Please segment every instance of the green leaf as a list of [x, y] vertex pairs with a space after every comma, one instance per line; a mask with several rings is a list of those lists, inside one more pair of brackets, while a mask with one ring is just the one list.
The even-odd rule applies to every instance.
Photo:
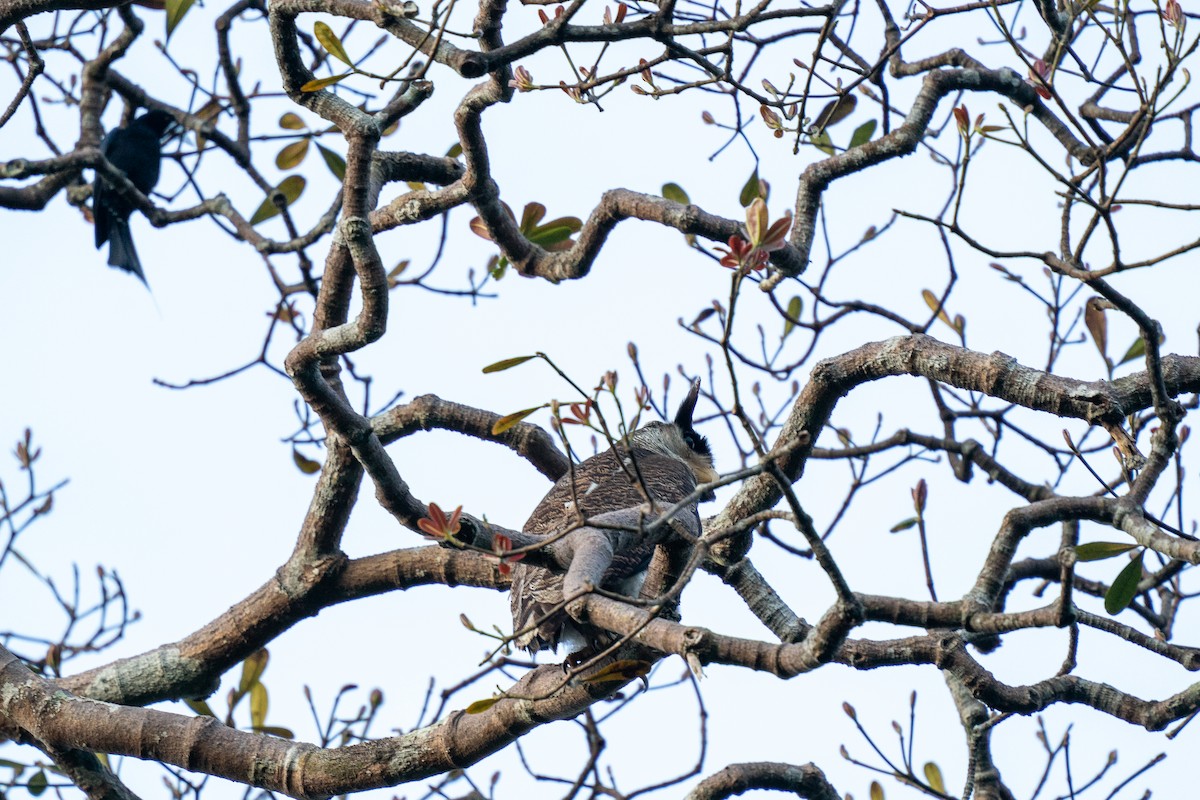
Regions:
[[215, 713], [210, 708], [206, 701], [202, 700], [188, 699], [184, 699], [184, 703], [194, 712], [198, 715], [205, 716], [216, 717]]
[[927, 782], [932, 789], [946, 795], [946, 789], [940, 769], [934, 762], [929, 762], [924, 765], [924, 772]]
[[[1132, 344], [1118, 363], [1119, 365], [1145, 356], [1145, 341], [1140, 335]], [[1165, 336], [1161, 336], [1159, 340], [1160, 344], [1165, 341]]]
[[1104, 560], [1127, 552], [1139, 546], [1137, 544], [1129, 543], [1103, 542], [1091, 542], [1074, 547], [1076, 560], [1082, 562]]
[[498, 697], [494, 697], [476, 701], [470, 704], [466, 709], [466, 714], [476, 714], [481, 713], [489, 709], [498, 702], [502, 698]]
[[295, 464], [302, 473], [307, 475], [317, 473], [322, 468], [319, 462], [309, 459], [298, 451], [300, 450], [293, 448], [293, 459]]
[[503, 278], [506, 272], [509, 263], [506, 257], [492, 256], [487, 267], [489, 275], [495, 280], [499, 280]]
[[572, 233], [578, 232], [583, 226], [582, 220], [576, 217], [570, 216], [564, 216], [543, 223], [533, 230], [534, 233], [551, 228], [561, 227], [565, 227]]
[[856, 128], [851, 137], [848, 147], [853, 148], [869, 142], [875, 131], [877, 126], [877, 120], [869, 120]]
[[819, 150], [827, 155], [834, 155], [835, 151], [832, 141], [827, 132], [823, 130], [811, 138], [811, 143]]
[[253, 653], [242, 662], [242, 671], [239, 683], [239, 692], [244, 694], [253, 686], [258, 683], [267, 666], [269, 655], [268, 651], [264, 648]]
[[299, 116], [291, 112], [287, 112], [280, 117], [279, 126], [284, 129], [291, 130], [304, 130], [306, 126]]
[[263, 725], [265, 726], [255, 726], [251, 729], [256, 732], [270, 735], [286, 739], [295, 739], [294, 733], [291, 729], [284, 727]]
[[812, 126], [821, 132], [848, 117], [855, 110], [857, 103], [857, 98], [853, 95], [847, 94], [828, 103], [817, 116]]
[[31, 796], [37, 797], [44, 793], [49, 784], [46, 776], [44, 770], [39, 770], [34, 776], [30, 778], [26, 787]]
[[897, 533], [911, 528], [919, 522], [918, 517], [910, 517], [892, 526], [889, 530], [890, 533]]
[[323, 47], [333, 56], [349, 66], [354, 66], [338, 37], [326, 23], [319, 21], [314, 24], [314, 34]]
[[759, 175], [756, 167], [752, 174], [742, 188], [739, 195], [739, 201], [742, 207], [748, 207], [754, 200], [760, 196], [761, 190]]
[[567, 241], [576, 230], [572, 230], [570, 226], [551, 226], [547, 226], [538, 228], [530, 233], [527, 237], [531, 243], [547, 248], [556, 244]]
[[1145, 341], [1140, 335], [1131, 345], [1117, 364], [1120, 365], [1145, 356]]
[[542, 408], [547, 406], [542, 405], [507, 414], [501, 417], [493, 424], [491, 431], [492, 435], [498, 435], [508, 430], [524, 419]]
[[264, 725], [268, 709], [268, 693], [266, 687], [260, 682], [255, 682], [250, 690], [250, 704], [251, 724], [253, 728], [260, 728]]
[[690, 199], [685, 190], [676, 183], [667, 183], [662, 186], [661, 194], [664, 198], [683, 205], [690, 205]]
[[250, 225], [256, 225], [279, 214], [281, 209], [275, 204], [273, 198], [276, 193], [280, 193], [286, 201], [285, 205], [291, 205], [300, 197], [306, 184], [305, 177], [298, 175], [292, 175], [284, 179], [263, 201], [250, 220]]
[[341, 181], [345, 179], [346, 164], [344, 159], [337, 153], [317, 143], [317, 147], [327, 166], [331, 173]]
[[937, 318], [952, 328], [956, 327], [946, 311], [938, 297], [931, 291], [927, 289], [923, 289], [921, 293], [923, 298], [927, 305], [937, 316]]
[[496, 362], [485, 367], [481, 370], [484, 374], [488, 374], [503, 371], [519, 365], [537, 357], [533, 355], [528, 356], [514, 357]]
[[462, 156], [463, 152], [461, 143], [455, 142], [448, 150], [445, 157], [456, 159]]
[[885, 797], [883, 788], [876, 780], [871, 782], [869, 792], [870, 800], [885, 800]]
[[290, 170], [300, 165], [306, 156], [309, 145], [309, 138], [304, 138], [289, 144], [280, 150], [276, 157], [276, 166], [281, 170]]
[[798, 296], [794, 296], [789, 302], [787, 308], [787, 318], [785, 318], [784, 328], [782, 338], [786, 339], [793, 331], [797, 324], [792, 320], [798, 320], [803, 308], [803, 303], [802, 298]]
[[166, 35], [168, 42], [175, 29], [193, 5], [196, 0], [166, 0], [165, 4], [166, 14]]
[[1113, 582], [1105, 597], [1105, 610], [1111, 615], [1116, 615], [1128, 607], [1136, 595], [1138, 585], [1141, 579], [1144, 554], [1144, 549], [1121, 571]]
[[652, 663], [647, 661], [624, 659], [612, 662], [591, 675], [582, 678], [583, 682], [592, 684], [615, 681], [624, 682], [643, 677], [649, 673]]
[[354, 73], [348, 72], [343, 74], [316, 79], [310, 81], [306, 83], [301, 87], [301, 91], [307, 93], [315, 92], [337, 83]]

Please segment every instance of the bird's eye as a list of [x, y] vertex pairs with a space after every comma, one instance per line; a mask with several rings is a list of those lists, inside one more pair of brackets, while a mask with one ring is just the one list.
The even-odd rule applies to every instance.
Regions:
[[696, 440], [694, 436], [690, 434], [684, 434], [684, 441], [686, 445], [689, 449], [696, 450]]

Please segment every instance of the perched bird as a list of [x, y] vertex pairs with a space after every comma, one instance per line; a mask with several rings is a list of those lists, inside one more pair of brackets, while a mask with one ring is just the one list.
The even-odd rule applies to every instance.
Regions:
[[[175, 122], [171, 115], [161, 110], [151, 110], [141, 115], [127, 126], [110, 131], [101, 143], [101, 151], [109, 162], [121, 170], [137, 189], [144, 194], [149, 194], [159, 180], [162, 139]], [[93, 196], [93, 214], [95, 226], [95, 244], [98, 250], [105, 241], [110, 242], [108, 264], [134, 274], [146, 284], [146, 280], [130, 233], [129, 218], [133, 209], [131, 202], [113, 189], [98, 171]]]
[[[701, 383], [695, 380], [672, 422], [652, 422], [632, 432], [625, 442], [588, 459], [562, 477], [538, 505], [522, 529], [527, 533], [549, 536], [579, 525], [581, 515], [585, 518], [644, 506], [648, 497], [663, 507], [673, 505], [691, 494], [698, 484], [717, 479], [708, 441], [693, 429], [692, 419]], [[575, 652], [597, 644], [596, 631], [581, 631], [562, 608], [564, 576], [541, 567], [514, 563], [510, 599], [516, 644], [531, 653], [546, 649], [554, 651], [562, 640]], [[639, 538], [632, 544], [614, 552], [612, 562], [605, 575], [601, 587], [634, 598], [639, 593], [656, 543]]]

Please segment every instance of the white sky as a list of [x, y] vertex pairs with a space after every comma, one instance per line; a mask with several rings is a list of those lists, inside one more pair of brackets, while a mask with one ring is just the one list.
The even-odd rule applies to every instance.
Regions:
[[[0, 215], [7, 267], [0, 271], [0, 334], [5, 342], [6, 389], [0, 393], [0, 440], [14, 442], [28, 425], [43, 450], [39, 480], [70, 479], [50, 514], [21, 539], [22, 553], [67, 586], [73, 562], [92, 588], [95, 563], [117, 569], [143, 619], [104, 657], [71, 662], [80, 670], [184, 637], [265, 582], [290, 551], [314, 481], [296, 471], [283, 438], [295, 428], [291, 385], [261, 369], [212, 386], [177, 393], [151, 384], [212, 376], [255, 356], [275, 294], [258, 257], [203, 220], [156, 231], [138, 217], [132, 224], [153, 295], [92, 249], [92, 228], [59, 195], [45, 212]], [[664, 371], [703, 369], [705, 348], [675, 324], [728, 294], [728, 271], [686, 250], [679, 233], [632, 221], [621, 224], [587, 280], [556, 286], [511, 275], [495, 286], [499, 299], [470, 302], [403, 288], [393, 293], [388, 336], [355, 358], [373, 376], [376, 402], [402, 388], [407, 399], [426, 393], [504, 413], [567, 395], [551, 371], [534, 362], [501, 375], [481, 375], [482, 365], [543, 349], [583, 384], [614, 367], [632, 391], [625, 343], [636, 340], [652, 387]], [[573, 105], [560, 91], [521, 96], [485, 116], [497, 181], [513, 209], [537, 199], [554, 215], [585, 216], [607, 187], [653, 192], [673, 180], [708, 210], [739, 219], [737, 193], [754, 164], [742, 145], [709, 162], [724, 133], [699, 123], [700, 110], [723, 111], [715, 98], [695, 93], [654, 102], [621, 88], [605, 101], [605, 113]], [[847, 700], [890, 755], [896, 754], [889, 722], [907, 719], [908, 692], [919, 690], [916, 762], [938, 761], [953, 793], [964, 780], [963, 737], [936, 669], [911, 667], [860, 673], [834, 666], [788, 681], [712, 666], [701, 686], [710, 718], [707, 775], [734, 761], [816, 762], [842, 792], [865, 798], [872, 775], [841, 760], [837, 748], [876, 762], [839, 707]], [[509, 627], [507, 598], [491, 591], [425, 588], [332, 608], [271, 643], [269, 722], [314, 737], [300, 687], [310, 685], [323, 712], [340, 684], [380, 687], [387, 698], [376, 732], [414, 725], [430, 674], [441, 689], [472, 673], [490, 644], [458, 624], [464, 612], [480, 627]], [[912, 513], [908, 490], [922, 476], [931, 482], [928, 522], [939, 595], [951, 598], [967, 587], [1012, 497], [979, 477], [968, 487], [949, 480], [947, 465], [916, 462], [865, 491], [829, 543], [855, 591], [925, 596], [914, 532], [890, 536], [888, 527]], [[445, 432], [403, 439], [388, 450], [418, 497], [517, 526], [548, 487], [544, 478], [502, 449]], [[1058, 239], [1058, 198], [1016, 150], [988, 144], [972, 163], [965, 220], [1000, 249], [1054, 250]], [[691, 690], [681, 687], [640, 699], [608, 723], [608, 759], [625, 791], [687, 770], [696, 760], [696, 712]], [[946, 279], [946, 255], [928, 227], [905, 221], [843, 266], [826, 288], [831, 296], [871, 299], [917, 319], [926, 315], [920, 289], [940, 291]], [[1135, 798], [1147, 786], [1167, 795], [1192, 783], [1193, 728], [1172, 743], [1086, 709], [1055, 708], [1044, 715], [1053, 740], [1071, 724], [1074, 779], [1088, 779], [1115, 747], [1121, 751], [1108, 788], [1160, 751], [1170, 757], [1120, 795]], [[825, 203], [834, 251], [844, 250], [898, 207], [934, 213], [948, 192], [948, 175], [922, 152], [836, 184]], [[1035, 367], [1045, 361], [1042, 313], [979, 256], [955, 246], [960, 281], [948, 310], [968, 317], [968, 344], [984, 353], [1000, 349]], [[882, 436], [906, 425], [934, 435], [941, 429], [921, 381], [893, 378], [843, 399], [833, 419], [863, 441], [883, 414]], [[1168, 696], [1193, 682], [1181, 668], [1084, 631], [1078, 673], [1150, 699]], [[1192, 354], [1195, 328], [1188, 258], [1116, 282], [1165, 325], [1169, 350]], [[760, 541], [753, 558], [797, 612], [815, 622], [833, 597], [817, 567]], [[1013, 634], [985, 664], [1010, 685], [1053, 675], [1065, 654], [1065, 631]], [[440, 154], [454, 141], [449, 114], [469, 83], [439, 71], [435, 96], [384, 146]], [[767, 636], [730, 591], [702, 575], [685, 598], [684, 619], [729, 634]], [[1018, 796], [1028, 796], [1042, 770], [1033, 719], [1013, 719], [995, 733], [997, 763]], [[0, 583], [0, 627], [47, 633], [59, 623], [45, 596], [10, 565]], [[772, 193], [772, 217], [787, 210], [798, 173], [815, 155], [770, 138], [757, 122], [749, 128]], [[366, 487], [343, 545], [352, 557], [421, 543], [375, 507]], [[538, 730], [524, 741], [535, 769], [569, 777], [586, 753], [577, 727], [567, 721]], [[468, 267], [481, 271], [491, 250], [468, 230], [469, 211], [452, 214], [447, 255], [434, 280], [461, 289]], [[845, 489], [847, 465], [814, 462], [797, 490], [821, 528], [829, 523]], [[530, 784], [510, 749], [469, 770], [482, 786], [500, 768], [499, 797], [559, 797], [561, 786]], [[1126, 248], [1147, 251], [1178, 235], [1180, 218], [1127, 212]], [[414, 270], [429, 262], [436, 225], [381, 236], [385, 264], [411, 257]], [[901, 331], [865, 318], [833, 330], [821, 344], [825, 356]], [[0, 132], [3, 157], [42, 157], [24, 111]], [[170, 47], [179, 59], [207, 57], [206, 18], [197, 8]], [[304, 226], [326, 208], [331, 185], [313, 153], [305, 173], [317, 177], [296, 209]], [[739, 311], [747, 350], [759, 323], [774, 337], [782, 324], [754, 291]], [[247, 216], [261, 198], [227, 171], [200, 180], [207, 192], [226, 191]], [[1088, 380], [1104, 377], [1098, 355], [1086, 342], [1064, 356], [1059, 372]], [[270, 90], [272, 64], [258, 61], [264, 27], [239, 28], [241, 50]], [[126, 762], [123, 774], [143, 797], [162, 796], [158, 773]], [[1187, 194], [1166, 166], [1147, 170], [1146, 192]], [[149, 57], [127, 75], [170, 90], [162, 60]], [[528, 62], [538, 82], [558, 81], [562, 55], [550, 53]], [[1060, 534], [1051, 528], [1031, 535], [1020, 556], [1051, 554]], [[1118, 355], [1134, 337], [1132, 326], [1113, 319], [1110, 350]], [[878, 113], [864, 100], [834, 141]], [[732, 467], [726, 435], [712, 426], [719, 466]], [[455, 698], [457, 708], [489, 694], [495, 681], [485, 682]], [[1020, 468], [1034, 480], [1050, 475], [1046, 461], [1030, 457]], [[1082, 567], [1084, 575], [1111, 581], [1117, 561]], [[996, 96], [966, 101], [999, 124]], [[1195, 642], [1195, 619], [1185, 610], [1176, 641]], [[1029, 424], [1056, 438], [1062, 421], [1029, 417]], [[1041, 288], [1040, 266], [1007, 264]], [[277, 133], [275, 112], [255, 120], [256, 133]], [[667, 659], [656, 681], [677, 677], [683, 662]], [[167, 165], [159, 190], [174, 191], [179, 170]], [[12, 461], [0, 466], [6, 487], [21, 484]], [[1121, 536], [1085, 524], [1085, 541]], [[422, 796], [422, 783], [378, 795]], [[510, 15], [536, 25], [533, 8], [513, 8]], [[917, 796], [885, 780], [888, 797]], [[855, 635], [896, 635], [871, 624]], [[789, 344], [795, 354], [808, 342], [799, 330]], [[930, 333], [951, 342], [954, 334], [939, 324]], [[1077, 477], [1069, 486], [1090, 493], [1090, 482]], [[1014, 606], [1045, 603], [1020, 593]], [[162, 19], [138, 9], [156, 31]], [[34, 758], [9, 746], [5, 758]], [[224, 691], [210, 700], [220, 714]]]

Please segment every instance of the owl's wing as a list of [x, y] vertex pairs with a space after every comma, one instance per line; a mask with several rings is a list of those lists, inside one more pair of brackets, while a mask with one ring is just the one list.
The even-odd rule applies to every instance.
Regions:
[[[525, 532], [551, 536], [581, 522], [577, 506], [585, 519], [643, 506], [648, 496], [662, 505], [671, 505], [686, 497], [695, 487], [695, 479], [690, 469], [680, 461], [654, 452], [635, 451], [636, 472], [622, 453], [611, 450], [586, 460], [562, 477], [534, 510], [524, 527]], [[515, 631], [537, 625], [515, 640], [517, 645], [532, 652], [542, 649], [556, 649], [567, 628], [568, 637], [575, 626], [563, 610], [554, 611], [563, 601], [563, 573], [531, 565], [515, 564], [510, 599]], [[645, 570], [653, 554], [655, 543], [634, 537], [622, 537], [622, 545], [614, 551], [612, 562], [601, 583], [605, 588], [620, 590], [622, 583]], [[630, 472], [641, 475], [641, 487], [630, 476]]]

